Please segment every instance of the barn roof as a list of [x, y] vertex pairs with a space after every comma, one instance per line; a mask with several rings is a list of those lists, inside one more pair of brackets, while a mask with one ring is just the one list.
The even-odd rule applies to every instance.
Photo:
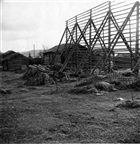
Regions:
[[[49, 53], [55, 53], [57, 50], [59, 45], [57, 45], [45, 51], [44, 54]], [[61, 44], [59, 48], [59, 51], [57, 52], [61, 52], [65, 47], [65, 44]], [[81, 47], [85, 48], [85, 46], [79, 45], [79, 47]], [[71, 44], [71, 46], [71, 47], [75, 45]], [[66, 44], [69, 45], [70, 45], [70, 44]]]
[[15, 53], [17, 53], [11, 50], [8, 51], [2, 54], [2, 57], [5, 58], [10, 55]]
[[[58, 45], [55, 46], [45, 51], [44, 54], [53, 53], [55, 53], [57, 51]], [[92, 50], [95, 55], [102, 55], [103, 53], [103, 52], [102, 48], [97, 48], [99, 49], [94, 49]], [[61, 44], [59, 48], [59, 51], [57, 52], [61, 52], [65, 47], [65, 44]], [[77, 45], [80, 47], [84, 47], [82, 48], [88, 49], [86, 47], [82, 45]], [[71, 44], [71, 47], [75, 45]], [[68, 45], [70, 45], [69, 43]]]
[[[45, 51], [44, 54], [49, 53], [55, 53], [57, 50], [59, 45], [57, 45]], [[59, 52], [63, 50], [65, 48], [65, 44], [61, 44], [59, 48]]]
[[13, 53], [7, 56], [7, 57], [2, 60], [2, 61], [9, 60], [12, 58], [16, 57], [17, 56], [24, 57], [28, 59], [27, 57], [19, 53]]

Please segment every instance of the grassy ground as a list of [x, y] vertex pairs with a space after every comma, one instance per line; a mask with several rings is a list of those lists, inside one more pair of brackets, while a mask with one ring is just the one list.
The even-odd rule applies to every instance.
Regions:
[[132, 99], [132, 94], [136, 100], [140, 99], [140, 92], [136, 92], [131, 90], [127, 90], [112, 92], [103, 92], [103, 96], [96, 96], [94, 93], [90, 94], [83, 94], [77, 95], [71, 94], [66, 91], [72, 89], [75, 84], [74, 82], [68, 83], [62, 83], [58, 85], [58, 90], [54, 85], [48, 86], [41, 86], [37, 87], [25, 86], [24, 82], [21, 78], [22, 74], [18, 74], [7, 72], [1, 72], [2, 83], [2, 87], [6, 88], [12, 92], [11, 94], [0, 94], [0, 143], [47, 143], [51, 142], [62, 143], [66, 142], [69, 143], [79, 142], [92, 143], [114, 143], [118, 142], [135, 143], [140, 143], [140, 108], [130, 109], [123, 108], [119, 108], [113, 109], [119, 102], [112, 101], [115, 98], [119, 98]]

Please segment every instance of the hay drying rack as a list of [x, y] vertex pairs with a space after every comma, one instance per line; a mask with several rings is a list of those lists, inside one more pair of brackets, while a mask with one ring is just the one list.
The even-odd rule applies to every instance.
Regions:
[[[106, 65], [110, 71], [111, 67], [112, 54], [116, 54], [122, 52], [127, 52], [130, 54], [131, 62], [131, 69], [136, 70], [139, 64], [140, 60], [139, 61], [140, 56], [139, 53], [140, 45], [139, 40], [140, 42], [140, 20], [139, 22], [140, 16], [140, 5], [139, 1], [129, 3], [125, 2], [120, 2], [118, 3], [108, 1], [71, 18], [66, 21], [66, 27], [63, 34], [59, 44], [56, 52], [53, 58], [51, 63], [53, 64], [58, 53], [61, 44], [65, 39], [65, 50], [67, 55], [62, 67], [61, 66], [60, 73], [66, 68], [69, 61], [73, 54], [73, 53], [77, 53], [76, 65], [74, 65], [75, 69], [77, 73], [86, 66], [88, 66], [87, 69], [93, 72], [99, 66], [101, 71]], [[104, 55], [98, 60], [96, 64], [92, 65], [92, 50], [102, 49]], [[84, 45], [87, 49], [82, 58], [78, 62], [78, 56], [81, 51], [78, 50], [78, 45]], [[70, 45], [75, 45], [70, 50]], [[60, 53], [63, 54], [64, 50]]]

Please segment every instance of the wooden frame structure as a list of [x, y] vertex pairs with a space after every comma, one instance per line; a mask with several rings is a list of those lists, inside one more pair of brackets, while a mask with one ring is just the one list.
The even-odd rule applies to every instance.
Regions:
[[[65, 46], [66, 58], [60, 70], [62, 72], [66, 67], [73, 53], [77, 52], [77, 59], [80, 52], [77, 47], [79, 45], [84, 45], [87, 49], [80, 61], [78, 59], [75, 68], [77, 74], [85, 65], [89, 68], [85, 67], [92, 73], [98, 66], [101, 70], [107, 66], [110, 72], [111, 66], [112, 57], [111, 55], [115, 53], [116, 54], [120, 52], [126, 52], [130, 53], [131, 63], [131, 69], [135, 69], [136, 65], [138, 65], [140, 54], [139, 56], [140, 44], [140, 27], [139, 23], [140, 15], [140, 5], [139, 1], [131, 3], [121, 2], [118, 3], [109, 1], [97, 6], [74, 17], [66, 21], [66, 27], [63, 34], [61, 39], [57, 50], [52, 60], [52, 65], [55, 58], [59, 49], [59, 48], [65, 38]], [[92, 61], [92, 51], [102, 49], [103, 53], [102, 57], [93, 66]], [[74, 45], [72, 49], [69, 49], [70, 44]]]

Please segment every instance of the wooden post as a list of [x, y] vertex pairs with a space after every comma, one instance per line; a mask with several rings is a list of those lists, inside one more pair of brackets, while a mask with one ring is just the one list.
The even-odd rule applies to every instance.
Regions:
[[[110, 51], [111, 44], [110, 46], [111, 38], [111, 25], [110, 27], [111, 23], [111, 17], [110, 19], [111, 15], [111, 2], [109, 2], [109, 7], [108, 20], [108, 51]], [[110, 73], [111, 69], [111, 55], [109, 57], [108, 66], [108, 70]]]
[[[136, 59], [135, 64], [138, 62], [139, 56], [139, 1], [137, 1], [137, 5], [136, 8], [137, 6], [136, 17], [136, 41], [135, 54], [135, 61]], [[137, 74], [138, 70], [138, 68], [136, 71]]]
[[[76, 27], [76, 31], [75, 40], [77, 43], [77, 37], [78, 39], [77, 32], [77, 15], [75, 18]], [[76, 47], [76, 67], [77, 69], [78, 61], [78, 47]]]
[[[131, 35], [131, 17], [129, 20], [129, 34], [130, 46], [131, 50], [132, 49], [131, 40], [132, 42]], [[133, 57], [130, 52], [131, 60], [131, 70], [133, 67]]]
[[[68, 46], [67, 48], [68, 38], [68, 21], [66, 21], [66, 36], [65, 49], [64, 54], [66, 55], [64, 56], [65, 58], [68, 54], [68, 49], [67, 51]], [[62, 60], [61, 63], [63, 63]], [[61, 56], [62, 58], [62, 55]]]
[[89, 57], [90, 59], [89, 64], [90, 62], [89, 66], [90, 64], [89, 69], [91, 72], [92, 64], [92, 49], [91, 51], [92, 45], [91, 40], [92, 26], [92, 9], [90, 9], [90, 22], [89, 27], [90, 25], [89, 32], [89, 43], [90, 53], [90, 57]]
[[66, 21], [66, 42], [67, 44], [68, 34], [67, 30], [68, 26], [68, 21]]

